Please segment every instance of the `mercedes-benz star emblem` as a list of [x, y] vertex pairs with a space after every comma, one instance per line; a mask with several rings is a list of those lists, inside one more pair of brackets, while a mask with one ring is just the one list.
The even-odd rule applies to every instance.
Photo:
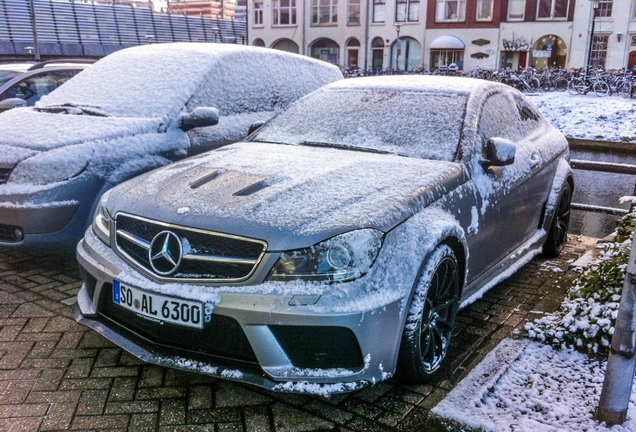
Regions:
[[149, 253], [149, 259], [152, 269], [157, 273], [164, 276], [169, 275], [176, 271], [181, 262], [182, 254], [182, 246], [180, 238], [174, 233], [170, 231], [162, 231], [155, 236], [151, 243]]

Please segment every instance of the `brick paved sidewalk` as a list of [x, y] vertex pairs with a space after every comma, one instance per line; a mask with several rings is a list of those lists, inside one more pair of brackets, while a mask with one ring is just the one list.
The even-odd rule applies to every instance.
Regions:
[[0, 250], [0, 431], [163, 431], [269, 431], [284, 432], [338, 430], [366, 431], [395, 430], [401, 431], [440, 430], [439, 426], [427, 422], [429, 411], [497, 344], [539, 310], [553, 310], [563, 299], [568, 284], [561, 279], [568, 264], [593, 246], [595, 240], [583, 237], [570, 237], [570, 242], [560, 258], [552, 261], [536, 258], [512, 277], [494, 288], [480, 300], [460, 312], [450, 354], [454, 360], [445, 377], [434, 385], [404, 385], [390, 381], [350, 394], [325, 397], [279, 394], [249, 386], [145, 364], [73, 321], [71, 305], [81, 284], [78, 269], [73, 257], [55, 255], [37, 256]]

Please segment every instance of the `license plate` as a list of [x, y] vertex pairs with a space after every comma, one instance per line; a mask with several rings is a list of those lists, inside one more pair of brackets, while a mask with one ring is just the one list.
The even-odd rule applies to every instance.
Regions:
[[113, 301], [120, 306], [150, 320], [161, 323], [165, 322], [178, 325], [196, 328], [203, 328], [203, 304], [199, 302], [186, 300], [143, 291], [139, 289], [122, 284], [120, 281], [115, 280], [113, 286]]

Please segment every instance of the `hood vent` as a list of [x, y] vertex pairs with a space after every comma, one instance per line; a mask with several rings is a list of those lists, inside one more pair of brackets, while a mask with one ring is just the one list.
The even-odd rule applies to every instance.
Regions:
[[234, 193], [233, 196], [247, 196], [251, 195], [268, 187], [277, 184], [286, 179], [284, 178], [269, 178], [260, 181]]
[[8, 168], [0, 167], [0, 184], [6, 184], [13, 170], [13, 166], [12, 168]]
[[218, 169], [210, 173], [199, 179], [190, 184], [190, 188], [192, 189], [196, 189], [208, 183], [216, 178], [220, 175], [227, 171], [223, 169]]

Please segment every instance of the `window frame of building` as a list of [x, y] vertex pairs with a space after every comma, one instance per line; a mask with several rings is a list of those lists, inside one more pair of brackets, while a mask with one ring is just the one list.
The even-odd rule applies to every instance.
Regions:
[[373, 0], [373, 17], [372, 22], [375, 23], [383, 23], [385, 22], [385, 18], [386, 0]]
[[361, 0], [348, 0], [347, 15], [347, 25], [360, 25], [361, 23], [360, 19], [361, 5]]
[[[272, 0], [272, 26], [292, 26], [297, 24], [297, 18], [296, 0]], [[282, 19], [287, 16], [286, 20]], [[287, 5], [283, 5], [284, 2]]]
[[[461, 22], [465, 21], [466, 13], [466, 0], [436, 0], [436, 4], [435, 19], [436, 22]], [[452, 3], [456, 4], [455, 14], [453, 10], [451, 6]]]
[[419, 14], [420, 0], [396, 0], [395, 21], [398, 22], [419, 22]]
[[[460, 63], [463, 67], [463, 60], [465, 52], [465, 49], [430, 49], [430, 69], [433, 70], [439, 69], [440, 66], [448, 66], [453, 63], [457, 64], [459, 66]], [[441, 59], [445, 59], [443, 63], [440, 62]]]
[[[567, 20], [570, 4], [570, 0], [537, 0], [536, 19], [537, 21], [554, 20]], [[542, 6], [548, 4], [546, 3], [550, 3], [549, 10], [549, 16], [542, 10]], [[560, 15], [556, 17], [556, 11], [562, 10]], [[565, 7], [562, 6], [565, 2]], [[540, 16], [541, 12], [544, 14]]]
[[311, 7], [311, 26], [328, 26], [337, 25], [338, 19], [338, 0], [312, 0]]
[[253, 18], [254, 20], [253, 25], [256, 26], [262, 26], [264, 25], [263, 18], [263, 0], [254, 0], [253, 7], [253, 11], [254, 13]]
[[604, 69], [606, 64], [607, 56], [608, 52], [609, 36], [608, 34], [594, 34], [593, 39], [590, 64], [594, 67], [600, 67]]
[[[476, 12], [475, 17], [476, 21], [484, 22], [493, 21], [493, 16], [494, 0], [477, 0], [476, 5]], [[480, 16], [480, 12], [484, 12], [484, 6], [489, 6], [489, 16]]]
[[[509, 0], [508, 7], [507, 21], [524, 21], [525, 17], [526, 0]], [[513, 5], [521, 6], [521, 13], [519, 16], [518, 11], [514, 16], [512, 13]]]
[[596, 17], [607, 18], [608, 18], [612, 17], [613, 5], [613, 0], [600, 0], [599, 2], [599, 6], [596, 12]]

